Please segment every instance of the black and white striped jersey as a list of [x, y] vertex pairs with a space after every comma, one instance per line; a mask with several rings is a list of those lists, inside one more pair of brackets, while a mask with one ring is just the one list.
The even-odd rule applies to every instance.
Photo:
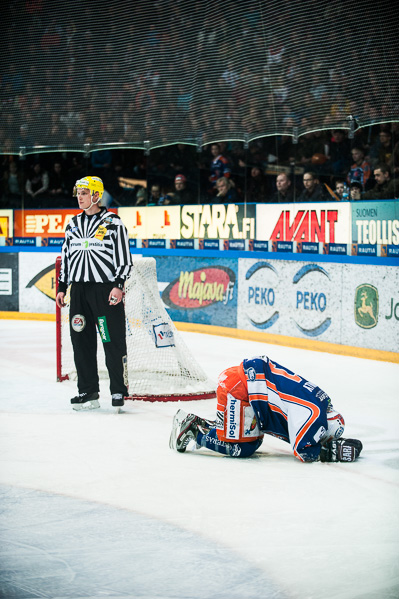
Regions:
[[121, 286], [128, 276], [132, 267], [132, 258], [130, 252], [128, 234], [127, 230], [119, 216], [101, 207], [101, 211], [93, 215], [87, 215], [84, 211], [71, 219], [65, 230], [65, 238], [62, 248], [61, 267], [58, 290], [65, 292], [68, 285], [73, 282], [116, 282]]

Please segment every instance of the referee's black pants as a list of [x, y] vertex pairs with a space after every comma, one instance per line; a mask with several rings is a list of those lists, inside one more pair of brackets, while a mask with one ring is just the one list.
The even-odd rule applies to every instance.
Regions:
[[105, 360], [110, 380], [110, 394], [122, 393], [125, 397], [127, 393], [127, 359], [125, 316], [123, 301], [114, 306], [109, 304], [109, 296], [114, 284], [110, 283], [72, 283], [70, 305], [70, 331], [74, 354], [74, 359], [78, 377], [78, 387], [79, 393], [91, 393], [99, 391], [99, 381], [97, 361], [97, 325], [105, 353]]

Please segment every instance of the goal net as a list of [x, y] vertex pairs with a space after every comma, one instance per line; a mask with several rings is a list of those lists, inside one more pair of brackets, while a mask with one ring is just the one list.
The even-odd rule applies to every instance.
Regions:
[[[151, 401], [171, 401], [215, 398], [215, 385], [207, 376], [192, 355], [165, 309], [158, 290], [155, 258], [143, 258], [135, 260], [131, 275], [125, 285], [125, 300], [128, 378], [129, 384], [129, 398]], [[66, 296], [66, 306], [60, 310], [57, 306], [57, 380], [77, 379], [69, 328], [69, 287]], [[108, 378], [102, 342], [98, 334], [97, 351], [98, 371], [101, 379]], [[60, 266], [60, 257], [56, 264], [57, 280]]]

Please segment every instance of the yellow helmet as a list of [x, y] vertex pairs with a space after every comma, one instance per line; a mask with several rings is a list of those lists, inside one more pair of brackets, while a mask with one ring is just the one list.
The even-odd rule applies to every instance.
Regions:
[[83, 178], [76, 181], [73, 191], [73, 197], [77, 197], [77, 188], [86, 188], [91, 190], [93, 196], [94, 192], [99, 192], [99, 199], [101, 199], [104, 192], [104, 186], [103, 182], [99, 177], [93, 176], [88, 176]]

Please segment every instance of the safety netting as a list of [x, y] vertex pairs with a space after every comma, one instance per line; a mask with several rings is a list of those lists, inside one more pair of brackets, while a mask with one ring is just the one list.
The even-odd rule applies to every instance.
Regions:
[[90, 152], [95, 149], [124, 147], [146, 149], [179, 143], [202, 146], [213, 141], [238, 140], [245, 142], [277, 134], [299, 137], [311, 131], [338, 128], [353, 130], [370, 124], [399, 120], [399, 79], [396, 8], [394, 2], [366, 0], [156, 0], [11, 0], [2, 6], [0, 45], [2, 59], [0, 153], [21, 154], [48, 151], [70, 150]]

